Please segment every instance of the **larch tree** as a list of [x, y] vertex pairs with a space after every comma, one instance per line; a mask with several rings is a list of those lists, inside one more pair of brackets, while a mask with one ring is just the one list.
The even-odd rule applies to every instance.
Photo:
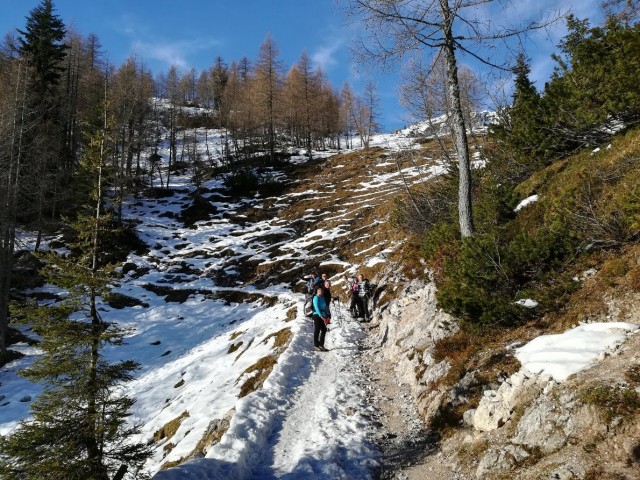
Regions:
[[365, 85], [362, 102], [364, 107], [362, 118], [362, 135], [365, 148], [369, 148], [372, 135], [378, 130], [379, 104], [380, 101], [375, 83], [370, 79]]
[[165, 81], [165, 92], [166, 96], [169, 100], [169, 112], [168, 110], [169, 120], [168, 122], [169, 126], [169, 155], [167, 171], [167, 177], [166, 188], [169, 189], [170, 178], [172, 167], [177, 159], [177, 127], [180, 105], [180, 93], [178, 73], [177, 67], [173, 64], [170, 68]]
[[461, 98], [458, 64], [458, 56], [463, 54], [492, 67], [501, 68], [500, 64], [488, 56], [487, 52], [495, 52], [497, 44], [509, 44], [510, 40], [520, 41], [523, 36], [534, 30], [544, 28], [560, 17], [556, 16], [540, 21], [524, 21], [521, 25], [501, 27], [486, 16], [486, 9], [492, 5], [504, 6], [507, 2], [497, 0], [349, 0], [349, 15], [365, 23], [364, 37], [358, 48], [362, 60], [376, 60], [385, 66], [404, 59], [411, 55], [432, 57], [442, 54], [446, 71], [449, 124], [458, 162], [459, 177], [458, 200], [458, 212], [460, 232], [463, 237], [470, 237], [474, 231], [472, 210], [470, 158]]
[[355, 131], [355, 127], [352, 114], [354, 106], [354, 94], [350, 85], [346, 82], [344, 82], [340, 93], [340, 122], [342, 126], [342, 130], [345, 136], [346, 149], [352, 148], [352, 138]]
[[221, 56], [217, 56], [215, 60], [214, 65], [211, 69], [210, 74], [211, 88], [213, 96], [213, 104], [218, 120], [219, 126], [224, 126], [223, 124], [225, 120], [223, 113], [224, 108], [223, 103], [224, 92], [229, 78], [229, 71]]
[[9, 294], [12, 284], [12, 280], [18, 211], [22, 205], [20, 192], [22, 188], [21, 182], [24, 176], [25, 163], [26, 135], [35, 125], [35, 119], [30, 113], [27, 101], [27, 68], [24, 60], [13, 56], [12, 52], [7, 52], [7, 57], [0, 65], [0, 91], [5, 92], [0, 97], [0, 363], [4, 364], [7, 359], [9, 304]]
[[267, 144], [271, 163], [275, 163], [276, 131], [281, 104], [281, 92], [283, 80], [282, 62], [279, 58], [279, 49], [269, 33], [260, 48], [254, 71], [254, 96], [261, 122], [266, 131]]
[[[7, 36], [0, 57], [0, 88], [3, 94], [0, 98], [0, 357], [6, 359], [8, 342], [9, 292], [11, 288], [17, 223], [21, 220], [34, 216], [38, 218], [38, 244], [41, 237], [46, 194], [51, 192], [48, 171], [57, 172], [56, 146], [58, 138], [57, 120], [58, 115], [57, 90], [66, 48], [62, 42], [65, 35], [64, 23], [54, 14], [53, 2], [45, 0], [30, 12], [24, 30], [19, 30], [17, 37]], [[46, 145], [40, 152], [37, 148]]]
[[296, 116], [299, 123], [301, 136], [304, 140], [308, 158], [312, 160], [312, 142], [313, 126], [312, 121], [314, 110], [318, 106], [316, 100], [319, 94], [319, 87], [312, 69], [311, 60], [306, 51], [303, 51], [297, 63], [293, 68], [290, 80], [289, 100], [293, 105], [296, 110]]

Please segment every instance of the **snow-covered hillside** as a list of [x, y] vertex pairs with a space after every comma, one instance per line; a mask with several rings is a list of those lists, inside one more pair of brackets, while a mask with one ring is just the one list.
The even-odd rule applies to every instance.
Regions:
[[[100, 303], [102, 318], [132, 329], [124, 345], [106, 352], [110, 360], [135, 359], [142, 367], [125, 389], [136, 400], [130, 421], [142, 425], [139, 440], [150, 443], [154, 452], [146, 467], [158, 480], [191, 479], [268, 479], [273, 478], [372, 479], [380, 469], [378, 407], [370, 402], [373, 379], [363, 366], [375, 359], [375, 352], [363, 360], [363, 325], [349, 318], [344, 304], [336, 302], [324, 353], [312, 351], [312, 321], [303, 315], [302, 277], [313, 270], [330, 274], [335, 296], [344, 301], [342, 275], [360, 272], [385, 282], [376, 292], [376, 300], [383, 305], [403, 290], [405, 279], [397, 262], [405, 238], [386, 224], [392, 202], [407, 186], [424, 182], [446, 171], [446, 166], [429, 149], [418, 150], [412, 137], [429, 133], [419, 125], [399, 133], [374, 136], [371, 150], [314, 152], [312, 162], [301, 152], [294, 152], [289, 160], [272, 167], [253, 165], [254, 174], [278, 186], [277, 193], [257, 191], [248, 197], [235, 194], [226, 185], [232, 173], [222, 173], [195, 189], [188, 169], [172, 174], [170, 194], [129, 197], [123, 215], [136, 223], [139, 236], [149, 247], [145, 253], [131, 253], [121, 269], [122, 277], [113, 286], [113, 297]], [[424, 344], [442, 337], [419, 329], [419, 322], [433, 323], [435, 302], [417, 310], [410, 294], [374, 319], [386, 327], [374, 331], [373, 344], [391, 346], [392, 384], [403, 367], [409, 379], [422, 369], [430, 354]], [[29, 417], [29, 404], [42, 390], [16, 374], [38, 355], [37, 347], [15, 346], [27, 356], [9, 364], [0, 371], [0, 434], [10, 433], [20, 420]], [[220, 163], [225, 132], [199, 129], [184, 136], [198, 138], [198, 151]], [[63, 293], [47, 286], [34, 290], [51, 301]], [[592, 348], [580, 368], [589, 367], [600, 351]], [[557, 354], [560, 369], [572, 359], [570, 354]], [[571, 338], [576, 349], [593, 340]], [[404, 149], [413, 151], [409, 161], [398, 153]], [[601, 351], [611, 346], [617, 339], [603, 341]], [[481, 152], [474, 152], [478, 167], [482, 165]], [[158, 153], [168, 158], [166, 143]], [[547, 354], [533, 346], [533, 355]]]
[[[312, 351], [312, 321], [302, 315], [303, 296], [296, 284], [311, 269], [330, 272], [339, 294], [342, 273], [352, 274], [367, 266], [388, 264], [388, 257], [399, 244], [396, 238], [381, 236], [371, 245], [370, 232], [385, 219], [370, 220], [369, 214], [396, 194], [404, 184], [395, 163], [383, 161], [365, 165], [347, 165], [358, 158], [337, 157], [328, 175], [323, 161], [308, 162], [301, 154], [279, 168], [260, 168], [260, 175], [288, 186], [276, 197], [233, 198], [225, 187], [225, 174], [205, 183], [200, 190], [209, 212], [202, 221], [186, 220], [188, 208], [195, 203], [189, 171], [175, 173], [171, 181], [172, 194], [158, 198], [128, 197], [123, 216], [137, 223], [138, 236], [150, 247], [145, 254], [131, 254], [122, 268], [123, 278], [113, 285], [114, 300], [101, 302], [101, 317], [132, 330], [125, 344], [106, 353], [111, 360], [133, 359], [143, 366], [126, 389], [136, 401], [131, 421], [142, 425], [140, 441], [152, 442], [154, 454], [147, 466], [150, 473], [200, 457], [207, 457], [161, 474], [157, 478], [280, 478], [287, 472], [299, 472], [310, 478], [367, 478], [376, 452], [368, 437], [371, 427], [362, 399], [358, 366], [353, 361], [361, 329], [339, 306], [326, 343], [331, 351], [323, 355]], [[38, 355], [36, 347], [16, 346], [27, 356], [4, 367], [2, 374], [3, 405], [0, 409], [0, 433], [9, 434], [19, 420], [29, 416], [29, 403], [41, 390], [16, 374]], [[208, 150], [204, 144], [205, 131], [188, 132], [199, 139], [198, 151], [221, 155], [224, 131], [207, 131]], [[401, 172], [409, 181], [425, 173], [411, 166]], [[387, 145], [406, 141], [396, 137], [378, 136], [374, 142]], [[350, 253], [351, 261], [345, 261], [338, 250], [346, 245], [361, 250]], [[47, 286], [34, 291], [52, 296], [63, 294]], [[339, 152], [314, 152], [316, 160]], [[354, 167], [362, 174], [355, 179], [349, 178]], [[165, 144], [158, 153], [168, 158]], [[308, 179], [293, 178], [296, 173]]]

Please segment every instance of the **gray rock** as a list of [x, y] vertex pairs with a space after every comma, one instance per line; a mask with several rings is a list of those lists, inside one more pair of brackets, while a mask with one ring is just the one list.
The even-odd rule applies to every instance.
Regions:
[[517, 427], [516, 434], [512, 440], [514, 444], [522, 445], [528, 448], [539, 448], [543, 454], [550, 454], [560, 449], [566, 444], [569, 432], [567, 425], [570, 415], [549, 396], [542, 395], [526, 410]]
[[549, 480], [573, 480], [578, 478], [574, 472], [573, 472], [569, 466], [563, 465], [558, 468], [549, 474]]
[[475, 429], [484, 432], [496, 430], [504, 425], [511, 415], [511, 411], [503, 401], [486, 401], [488, 397], [484, 397], [477, 409], [475, 410], [472, 423]]
[[476, 410], [477, 409], [472, 409], [465, 411], [463, 415], [463, 420], [465, 424], [471, 427], [474, 427], [474, 417]]
[[528, 452], [520, 446], [508, 445], [506, 447], [496, 450], [490, 449], [480, 461], [476, 471], [476, 478], [483, 479], [488, 474], [494, 474], [511, 470], [519, 464], [525, 459], [530, 456]]

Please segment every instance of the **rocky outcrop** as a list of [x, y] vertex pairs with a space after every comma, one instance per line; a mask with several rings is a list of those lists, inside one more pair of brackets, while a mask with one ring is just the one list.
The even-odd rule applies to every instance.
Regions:
[[[466, 363], [472, 367], [452, 387], [450, 376], [451, 366], [447, 361], [435, 362], [434, 353], [437, 342], [456, 333], [459, 329], [453, 319], [436, 308], [435, 286], [414, 281], [377, 315], [378, 328], [372, 328], [382, 360], [394, 366], [395, 381], [408, 385], [420, 413], [427, 424], [439, 413], [452, 408], [465, 408], [468, 393], [484, 388], [481, 399], [474, 397], [471, 403], [477, 407], [467, 409], [458, 425], [449, 429], [434, 448], [421, 462], [403, 470], [403, 478], [410, 480], [429, 478], [433, 480], [490, 480], [515, 479], [583, 480], [599, 478], [636, 479], [640, 468], [640, 354], [640, 336], [630, 332], [624, 342], [619, 342], [601, 354], [590, 368], [561, 381], [554, 380], [550, 375], [529, 373], [524, 367], [511, 375], [490, 376], [482, 367], [487, 364], [480, 361]], [[601, 321], [629, 321], [637, 323], [638, 306], [631, 310], [620, 310], [625, 316], [608, 316]], [[519, 343], [504, 339], [503, 351], [508, 354]]]
[[495, 430], [503, 426], [510, 418], [512, 414], [518, 407], [529, 404], [547, 385], [552, 380], [548, 375], [540, 376], [519, 371], [503, 382], [497, 390], [486, 390], [482, 399], [477, 409], [471, 410], [472, 414], [467, 414], [469, 424], [479, 431], [487, 432]]
[[406, 286], [397, 299], [390, 302], [378, 315], [379, 325], [377, 341], [385, 361], [393, 362], [398, 379], [411, 387], [412, 393], [424, 418], [428, 421], [438, 411], [441, 405], [448, 397], [448, 390], [438, 388], [437, 383], [450, 370], [447, 362], [435, 362], [432, 353], [436, 342], [453, 334], [458, 330], [456, 322], [448, 315], [437, 308], [435, 294], [435, 285], [415, 280]]

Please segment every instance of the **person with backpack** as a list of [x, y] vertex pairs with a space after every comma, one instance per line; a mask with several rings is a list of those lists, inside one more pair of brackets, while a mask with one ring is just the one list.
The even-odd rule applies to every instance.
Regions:
[[324, 292], [322, 287], [318, 287], [312, 301], [313, 305], [313, 312], [312, 317], [314, 321], [314, 350], [324, 352], [328, 351], [324, 346], [324, 342], [328, 324], [330, 323], [330, 313], [327, 307], [324, 296]]
[[306, 316], [310, 316], [313, 312], [313, 307], [312, 303], [313, 297], [317, 288], [319, 276], [316, 272], [312, 272], [308, 277], [302, 277], [306, 280], [305, 287], [305, 302], [303, 307], [303, 311]]
[[363, 274], [359, 274], [357, 277], [357, 281], [354, 293], [357, 297], [358, 317], [362, 317], [366, 321], [370, 321], [371, 317], [369, 312], [369, 308], [370, 288], [369, 281], [365, 279]]

